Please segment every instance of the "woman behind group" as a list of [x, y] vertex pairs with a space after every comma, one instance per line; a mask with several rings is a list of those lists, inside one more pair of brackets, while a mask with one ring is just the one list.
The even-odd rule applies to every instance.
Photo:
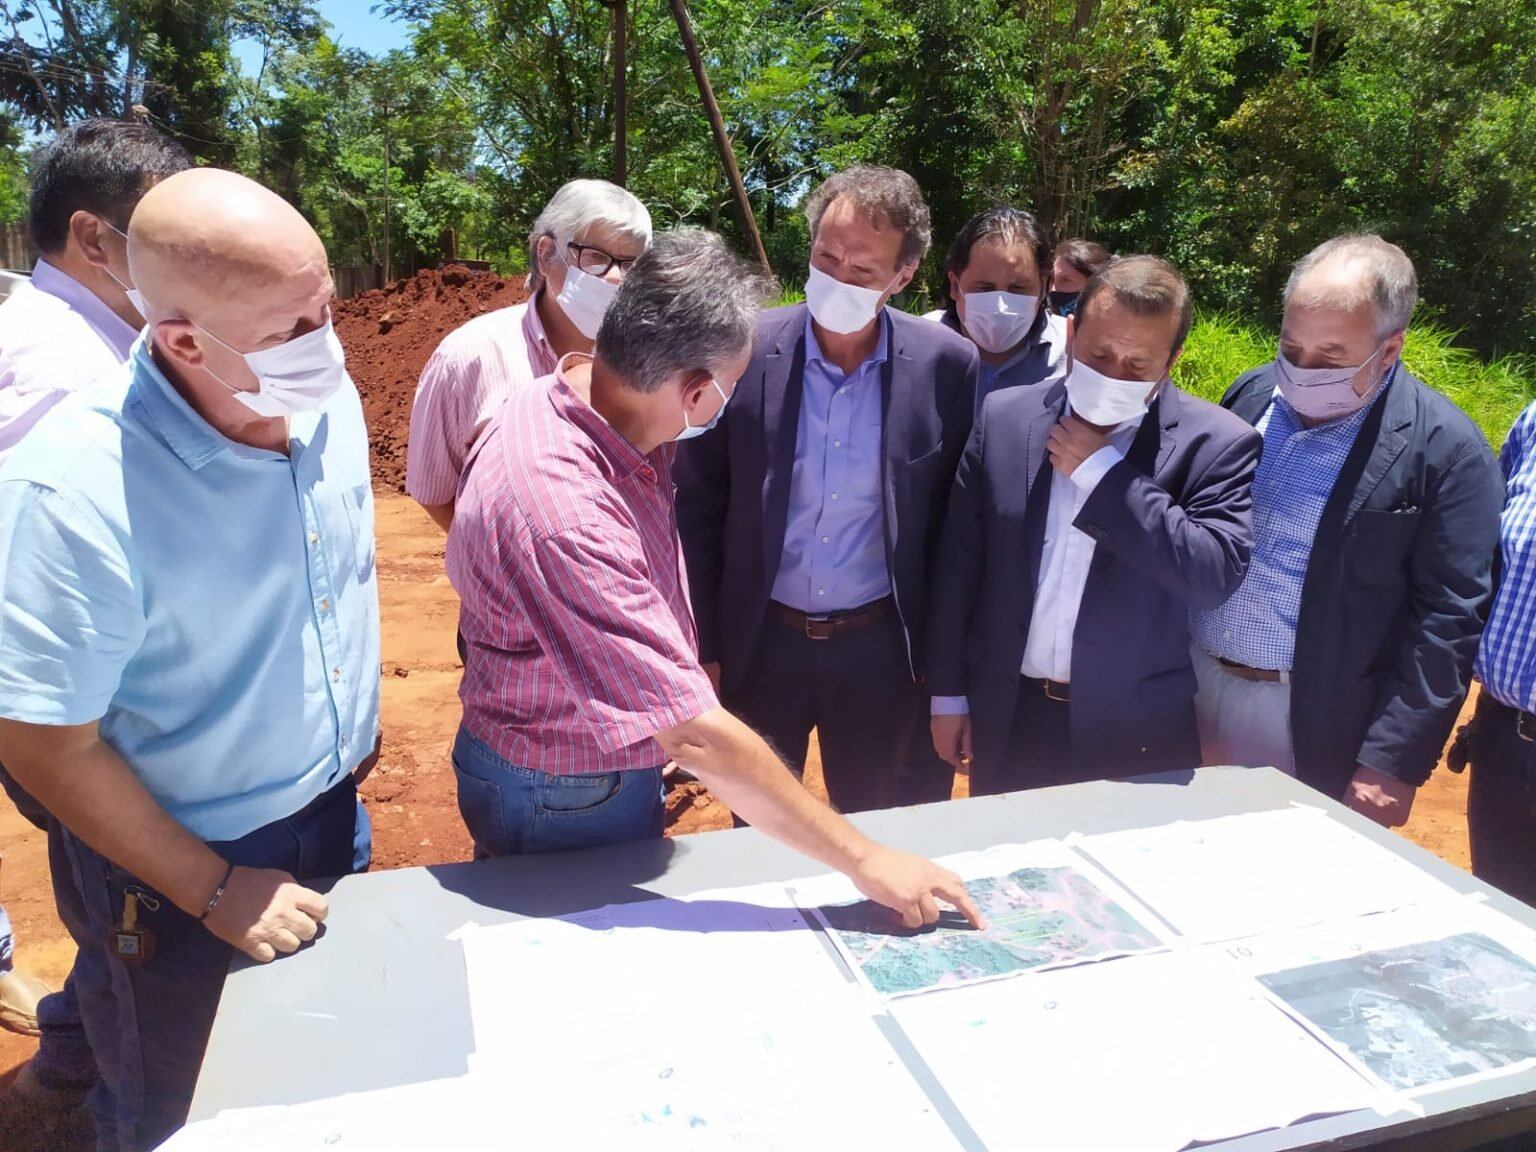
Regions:
[[1050, 285], [1050, 248], [1042, 228], [1030, 213], [1002, 205], [979, 213], [967, 222], [951, 246], [947, 257], [945, 290], [949, 306], [928, 316], [970, 338], [981, 356], [982, 378], [976, 401], [977, 412], [986, 396], [1002, 388], [1038, 384], [1065, 374], [1065, 322], [1043, 306]]

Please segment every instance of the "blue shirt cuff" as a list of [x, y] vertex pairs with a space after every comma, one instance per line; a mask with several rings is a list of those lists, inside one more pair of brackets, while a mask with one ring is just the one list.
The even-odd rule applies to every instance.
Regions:
[[1070, 475], [1071, 482], [1085, 495], [1091, 494], [1107, 473], [1124, 458], [1122, 453], [1113, 446], [1106, 445], [1082, 462]]
[[964, 696], [933, 696], [931, 700], [931, 716], [969, 715], [968, 697]]

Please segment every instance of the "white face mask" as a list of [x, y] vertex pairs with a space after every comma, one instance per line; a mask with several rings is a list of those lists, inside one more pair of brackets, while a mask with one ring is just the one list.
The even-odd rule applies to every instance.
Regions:
[[813, 263], [810, 267], [805, 289], [806, 302], [813, 319], [825, 330], [839, 334], [851, 334], [866, 328], [877, 316], [886, 290], [894, 283], [895, 277], [882, 289], [870, 289], [842, 282], [816, 268]]
[[1127, 381], [1106, 376], [1074, 358], [1067, 378], [1066, 385], [1072, 412], [1086, 422], [1102, 427], [1111, 427], [1146, 414], [1149, 398], [1160, 381]]
[[[136, 288], [128, 285], [116, 277], [109, 268], [103, 265], [103, 269], [118, 287], [123, 290], [130, 304], [138, 313], [142, 320], [147, 320], [146, 304], [143, 296]], [[102, 222], [112, 231], [122, 237], [126, 244], [128, 240], [127, 234], [103, 218]]]
[[964, 293], [965, 314], [962, 326], [979, 348], [991, 353], [1002, 353], [1021, 343], [1036, 318], [1040, 297], [1001, 291]]
[[585, 272], [562, 259], [566, 269], [563, 287], [555, 298], [557, 304], [586, 339], [595, 340], [604, 316], [616, 293], [618, 286], [604, 279]]
[[346, 384], [345, 355], [328, 313], [324, 326], [275, 347], [243, 354], [194, 321], [194, 326], [215, 341], [243, 358], [259, 381], [259, 391], [251, 392], [235, 388], [209, 370], [211, 374], [234, 393], [235, 398], [258, 416], [276, 418], [319, 409]]
[[1360, 365], [1352, 367], [1307, 369], [1296, 366], [1277, 350], [1275, 365], [1276, 378], [1283, 397], [1298, 414], [1311, 420], [1326, 421], [1351, 415], [1365, 405], [1375, 391], [1374, 386], [1363, 395], [1356, 392], [1354, 384], [1355, 377], [1382, 353], [1384, 344]]
[[730, 398], [723, 390], [717, 381], [712, 379], [712, 385], [721, 397], [721, 405], [712, 418], [703, 424], [695, 426], [690, 423], [685, 411], [684, 418], [684, 429], [673, 440], [680, 442], [695, 438], [716, 427], [723, 415]]

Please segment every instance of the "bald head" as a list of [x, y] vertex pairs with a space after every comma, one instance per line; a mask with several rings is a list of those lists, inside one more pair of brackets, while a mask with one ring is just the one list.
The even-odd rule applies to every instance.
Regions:
[[300, 214], [284, 199], [243, 176], [222, 169], [192, 169], [165, 179], [142, 198], [133, 214], [129, 230], [129, 262], [134, 284], [150, 305], [151, 321], [182, 316], [202, 320], [212, 312], [246, 312], [314, 295], [329, 278], [322, 241]]
[[152, 329], [156, 356], [163, 368], [194, 394], [209, 390], [213, 407], [231, 392], [256, 390], [259, 383], [243, 355], [273, 348], [326, 325], [333, 288], [324, 247], [314, 230], [288, 202], [260, 185], [233, 172], [201, 167], [171, 176], [152, 188], [139, 203], [129, 225], [128, 262], [135, 286], [145, 299], [145, 317]]

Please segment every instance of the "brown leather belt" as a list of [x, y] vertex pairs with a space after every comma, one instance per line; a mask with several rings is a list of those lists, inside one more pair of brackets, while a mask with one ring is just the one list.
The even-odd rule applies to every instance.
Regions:
[[1041, 691], [1050, 700], [1055, 702], [1070, 703], [1070, 683], [1021, 676], [1021, 682], [1033, 689]]
[[1216, 660], [1225, 671], [1238, 678], [1252, 682], [1275, 683], [1288, 682], [1288, 674], [1277, 670], [1254, 668], [1217, 656]]
[[821, 641], [863, 629], [889, 616], [895, 607], [893, 597], [888, 596], [881, 599], [844, 612], [810, 615], [771, 600], [769, 608], [775, 618], [805, 635], [809, 639]]

